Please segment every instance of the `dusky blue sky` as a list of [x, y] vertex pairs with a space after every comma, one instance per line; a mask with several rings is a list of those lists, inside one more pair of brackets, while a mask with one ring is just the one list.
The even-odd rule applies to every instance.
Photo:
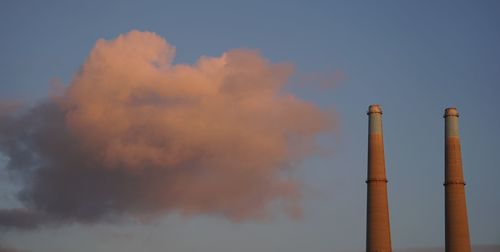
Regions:
[[[306, 186], [303, 199], [304, 217], [298, 221], [280, 215], [269, 221], [235, 223], [216, 217], [202, 215], [188, 220], [172, 215], [150, 225], [132, 222], [114, 224], [74, 225], [23, 232], [14, 231], [0, 232], [0, 244], [25, 250], [45, 252], [64, 251], [80, 252], [87, 251], [214, 251], [363, 251], [365, 242], [367, 117], [365, 113], [369, 104], [380, 103], [384, 111], [384, 130], [393, 248], [438, 247], [444, 244], [443, 134], [444, 130], [443, 111], [447, 106], [456, 106], [461, 114], [460, 125], [471, 237], [474, 244], [500, 244], [500, 192], [498, 181], [500, 174], [499, 135], [500, 120], [495, 110], [500, 104], [500, 3], [496, 1], [127, 1], [90, 1], [3, 1], [0, 5], [0, 98], [32, 102], [47, 97], [53, 78], [68, 84], [98, 38], [111, 39], [132, 29], [152, 31], [167, 39], [177, 50], [176, 63], [193, 63], [202, 55], [217, 56], [232, 48], [258, 48], [266, 58], [274, 62], [289, 61], [296, 66], [297, 74], [341, 72], [344, 78], [329, 90], [291, 86], [290, 90], [300, 97], [326, 107], [333, 107], [338, 115], [339, 130], [335, 138], [322, 139], [331, 149], [331, 154], [306, 160], [296, 174]], [[16, 185], [1, 167], [0, 207], [18, 206], [14, 196]]]

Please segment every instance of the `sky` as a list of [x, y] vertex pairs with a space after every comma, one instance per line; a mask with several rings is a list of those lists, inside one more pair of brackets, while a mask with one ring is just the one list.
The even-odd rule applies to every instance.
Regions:
[[[49, 141], [62, 143], [68, 139], [66, 133], [59, 132], [60, 106], [81, 107], [89, 110], [69, 115], [72, 133], [97, 152], [104, 148], [105, 161], [99, 182], [126, 186], [130, 178], [117, 179], [109, 174], [129, 174], [142, 164], [179, 166], [177, 163], [190, 158], [165, 157], [151, 150], [147, 152], [128, 152], [138, 146], [108, 146], [121, 132], [98, 127], [131, 120], [150, 126], [152, 138], [171, 139], [173, 135], [183, 144], [190, 138], [188, 147], [212, 153], [212, 162], [189, 163], [186, 167], [207, 168], [212, 177], [211, 183], [225, 185], [242, 175], [225, 166], [252, 170], [256, 154], [264, 156], [255, 166], [262, 167], [260, 175], [248, 180], [234, 180], [232, 190], [211, 191], [212, 188], [181, 172], [179, 177], [191, 190], [176, 194], [171, 202], [157, 203], [163, 194], [177, 189], [154, 181], [157, 173], [137, 172], [158, 190], [145, 200], [120, 202], [119, 207], [76, 214], [51, 206], [46, 199], [58, 201], [57, 195], [68, 187], [68, 201], [87, 206], [88, 199], [99, 206], [107, 202], [72, 184], [74, 181], [62, 175], [55, 180], [38, 177], [38, 184], [25, 184], [25, 178], [6, 164], [13, 159], [4, 152], [0, 159], [0, 209], [25, 208], [18, 192], [28, 190], [38, 207], [46, 206], [64, 220], [32, 229], [0, 229], [0, 248], [12, 248], [20, 251], [63, 252], [97, 251], [362, 251], [365, 245], [367, 126], [366, 112], [369, 104], [379, 103], [382, 108], [392, 241], [394, 250], [430, 249], [444, 246], [444, 108], [458, 107], [471, 242], [491, 250], [500, 247], [500, 190], [496, 178], [500, 177], [499, 135], [500, 119], [494, 112], [500, 94], [500, 4], [497, 1], [2, 1], [0, 10], [0, 99], [3, 104], [22, 104], [40, 109], [24, 115], [28, 125], [39, 122], [29, 118], [39, 118], [51, 129]], [[216, 121], [226, 131], [248, 130], [250, 138], [236, 137], [240, 146], [233, 149], [233, 142], [213, 140], [219, 139], [216, 133], [190, 137], [200, 122], [188, 118], [177, 127], [172, 126], [173, 134], [158, 130], [166, 124], [161, 120], [144, 119], [141, 109], [125, 112], [128, 104], [112, 95], [126, 93], [143, 85], [149, 88], [146, 97], [150, 102], [156, 95], [171, 95], [178, 99], [179, 94], [209, 100], [201, 115], [220, 115]], [[226, 73], [218, 72], [221, 62], [234, 65], [234, 86], [221, 84], [229, 94], [213, 96], [210, 90], [199, 89], [192, 83], [208, 83]], [[51, 148], [44, 157], [64, 170], [64, 163], [56, 158], [66, 148]], [[158, 89], [149, 83], [181, 82], [192, 89]], [[180, 110], [195, 114], [185, 100], [175, 99], [175, 104], [160, 104], [162, 106], [177, 106]], [[93, 118], [83, 112], [98, 109], [113, 111], [109, 117]], [[158, 69], [173, 68], [161, 76], [141, 63], [145, 56]], [[239, 106], [228, 105], [232, 97], [252, 98], [256, 102]], [[300, 141], [286, 144], [277, 140], [281, 129]], [[57, 188], [54, 198], [36, 190]], [[161, 110], [152, 110], [154, 118], [168, 118]], [[117, 81], [117, 77], [130, 73], [130, 81]], [[150, 187], [138, 186], [146, 196]], [[243, 117], [232, 117], [230, 107]], [[106, 85], [117, 88], [107, 95]], [[314, 141], [321, 147], [309, 149]], [[95, 193], [107, 195], [96, 186]], [[295, 108], [289, 115], [284, 108]], [[121, 194], [126, 199], [136, 194]], [[180, 149], [183, 156], [189, 148]], [[276, 166], [276, 162], [291, 164]]]

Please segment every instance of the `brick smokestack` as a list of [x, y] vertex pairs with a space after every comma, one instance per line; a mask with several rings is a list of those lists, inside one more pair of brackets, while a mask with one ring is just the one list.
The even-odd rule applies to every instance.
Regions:
[[445, 123], [445, 179], [444, 183], [445, 189], [445, 228], [446, 252], [470, 252], [471, 248], [469, 235], [468, 222], [465, 193], [465, 185], [462, 166], [460, 138], [459, 137], [458, 118], [459, 114], [456, 108], [447, 108], [444, 113]]
[[367, 218], [366, 241], [366, 252], [392, 252], [391, 244], [390, 229], [389, 214], [387, 194], [387, 183], [385, 165], [382, 124], [382, 111], [380, 105], [371, 105], [368, 112], [369, 120], [368, 155], [368, 177], [366, 181], [367, 185]]

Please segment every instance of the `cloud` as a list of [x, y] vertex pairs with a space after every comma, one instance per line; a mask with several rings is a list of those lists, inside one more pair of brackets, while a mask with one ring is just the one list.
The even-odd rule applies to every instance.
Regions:
[[20, 101], [10, 100], [0, 100], [0, 117], [7, 115], [7, 114], [11, 113], [22, 106], [22, 104]]
[[316, 89], [323, 92], [331, 90], [337, 87], [338, 85], [343, 83], [347, 78], [346, 74], [339, 70], [326, 70], [328, 71], [316, 72], [312, 72], [299, 74], [297, 78], [298, 79], [291, 83], [300, 88], [305, 88]]
[[39, 213], [30, 211], [25, 209], [0, 209], [0, 228], [3, 229], [17, 228], [18, 229], [32, 229], [36, 228], [42, 224], [45, 220], [43, 216]]
[[316, 152], [315, 138], [320, 134], [330, 132], [334, 124], [333, 115], [288, 93], [282, 88], [294, 70], [288, 63], [271, 63], [254, 50], [241, 49], [231, 50], [218, 57], [201, 57], [195, 65], [172, 64], [176, 49], [155, 33], [132, 31], [113, 40], [99, 40], [83, 65], [66, 90], [35, 106], [0, 115], [0, 151], [9, 158], [8, 169], [22, 176], [24, 182], [19, 198], [27, 208], [0, 211], [0, 225], [16, 226], [14, 219], [6, 219], [8, 215], [20, 217], [19, 227], [35, 227], [43, 223], [75, 221], [85, 223], [114, 219], [124, 215], [146, 220], [177, 211], [186, 216], [205, 214], [222, 216], [236, 221], [268, 218], [276, 208], [293, 216], [300, 215], [300, 184], [292, 175], [299, 161]]
[[21, 252], [24, 250], [19, 250], [11, 247], [7, 247], [0, 244], [0, 252]]

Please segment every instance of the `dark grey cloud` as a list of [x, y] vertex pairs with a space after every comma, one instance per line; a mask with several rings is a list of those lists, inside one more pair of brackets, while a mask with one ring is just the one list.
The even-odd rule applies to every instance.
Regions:
[[30, 211], [26, 209], [0, 209], [0, 229], [19, 229], [23, 230], [36, 228], [43, 223], [45, 219], [44, 216], [37, 212]]

